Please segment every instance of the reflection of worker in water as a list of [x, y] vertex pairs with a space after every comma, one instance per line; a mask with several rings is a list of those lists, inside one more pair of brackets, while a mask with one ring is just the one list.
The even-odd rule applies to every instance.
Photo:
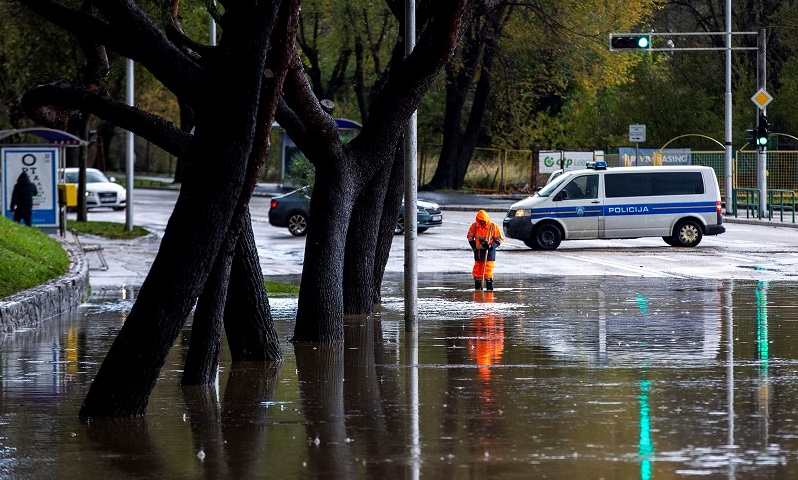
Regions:
[[[479, 378], [486, 381], [490, 380], [491, 371], [490, 367], [500, 363], [503, 352], [504, 335], [503, 324], [503, 319], [489, 310], [485, 312], [474, 320], [473, 333], [469, 342], [469, 350], [479, 368]], [[494, 295], [492, 291], [484, 292], [473, 292], [474, 302], [494, 304]], [[490, 389], [486, 387], [486, 394], [490, 397]]]
[[22, 172], [19, 176], [16, 183], [13, 188], [11, 197], [10, 210], [13, 216], [14, 221], [23, 223], [28, 226], [32, 225], [33, 198], [38, 192], [37, 187], [30, 180], [26, 172]]
[[485, 210], [479, 210], [476, 216], [476, 220], [471, 225], [468, 231], [467, 239], [474, 253], [474, 265], [472, 272], [476, 291], [483, 289], [483, 279], [487, 290], [493, 290], [493, 273], [496, 254], [496, 250], [504, 239], [500, 236], [499, 226], [492, 223], [488, 214]]

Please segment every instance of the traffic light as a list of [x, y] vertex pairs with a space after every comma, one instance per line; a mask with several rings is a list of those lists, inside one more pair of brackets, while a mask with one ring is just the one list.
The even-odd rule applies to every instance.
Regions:
[[747, 143], [753, 146], [756, 147], [758, 146], [758, 139], [757, 141], [758, 133], [758, 128], [753, 128], [755, 129], [747, 129]]
[[651, 50], [651, 36], [647, 34], [634, 34], [624, 35], [610, 34], [610, 51], [619, 50]]
[[760, 114], [759, 120], [759, 124], [757, 128], [756, 135], [756, 146], [761, 148], [767, 146], [768, 138], [770, 131], [770, 126], [767, 118], [765, 114]]

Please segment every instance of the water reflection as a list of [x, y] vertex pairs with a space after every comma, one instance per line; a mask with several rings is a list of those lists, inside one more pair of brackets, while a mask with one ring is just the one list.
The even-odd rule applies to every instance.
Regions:
[[[476, 292], [459, 286], [459, 278], [433, 276], [423, 279], [419, 302], [419, 331], [416, 337], [403, 333], [401, 278], [386, 279], [385, 308], [378, 316], [347, 318], [343, 343], [332, 345], [283, 344], [284, 364], [231, 364], [226, 348], [222, 353], [219, 384], [211, 388], [180, 387], [188, 328], [170, 353], [144, 419], [79, 423], [76, 412], [135, 295], [96, 297], [77, 314], [31, 329], [0, 337], [0, 477], [47, 477], [57, 470], [63, 478], [282, 478], [286, 477], [379, 478], [463, 477], [480, 478], [672, 478], [688, 476], [789, 478], [798, 476], [798, 411], [793, 406], [798, 389], [798, 333], [795, 320], [794, 284], [782, 282], [646, 279], [630, 284], [628, 278], [517, 279], [496, 292]], [[279, 334], [286, 339], [291, 333], [295, 299], [273, 299]]]

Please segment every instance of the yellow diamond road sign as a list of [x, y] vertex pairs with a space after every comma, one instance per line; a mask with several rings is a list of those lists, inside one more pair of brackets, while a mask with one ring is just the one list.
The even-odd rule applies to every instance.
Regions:
[[750, 99], [761, 109], [765, 108], [774, 98], [763, 88], [754, 94]]

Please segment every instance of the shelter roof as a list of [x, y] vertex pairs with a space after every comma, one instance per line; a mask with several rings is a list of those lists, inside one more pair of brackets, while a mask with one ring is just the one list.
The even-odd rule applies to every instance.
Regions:
[[74, 147], [85, 146], [90, 143], [74, 135], [64, 131], [42, 127], [29, 128], [9, 130], [0, 130], [0, 143], [4, 143], [5, 140], [13, 136], [19, 135], [23, 136], [26, 135], [36, 137], [41, 140], [43, 140], [42, 144], [55, 145], [61, 145], [69, 147]]

